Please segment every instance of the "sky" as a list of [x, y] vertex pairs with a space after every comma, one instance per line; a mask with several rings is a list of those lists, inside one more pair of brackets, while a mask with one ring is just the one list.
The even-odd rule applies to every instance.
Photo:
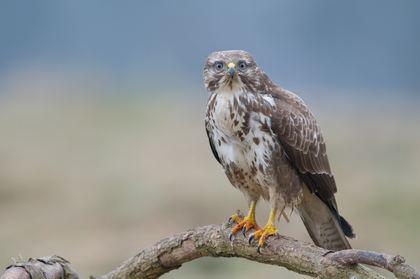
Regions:
[[95, 79], [122, 84], [172, 83], [177, 82], [195, 87], [202, 86], [202, 70], [205, 59], [213, 51], [232, 49], [242, 49], [250, 52], [268, 75], [278, 84], [286, 88], [308, 88], [312, 87], [359, 92], [377, 92], [418, 94], [420, 86], [419, 74], [420, 70], [420, 18], [418, 14], [420, 2], [411, 0], [405, 1], [335, 1], [331, 0], [313, 1], [309, 0], [295, 1], [170, 1], [75, 1], [4, 1], [0, 10], [0, 83], [19, 82], [20, 78], [44, 73], [44, 77], [54, 79], [60, 76]]

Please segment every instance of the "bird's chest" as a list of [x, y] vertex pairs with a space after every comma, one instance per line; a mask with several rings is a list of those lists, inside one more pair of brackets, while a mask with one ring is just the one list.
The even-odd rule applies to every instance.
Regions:
[[[221, 95], [209, 100], [212, 108], [207, 114], [207, 127], [210, 131], [210, 135], [227, 174], [235, 177], [235, 181], [241, 181], [244, 183], [249, 183], [248, 179], [259, 180], [254, 182], [260, 184], [263, 177], [272, 172], [273, 172], [272, 161], [279, 149], [279, 145], [274, 134], [270, 128], [271, 124], [270, 114], [268, 115], [261, 109], [252, 105], [254, 103], [260, 103], [266, 100], [255, 100], [251, 98], [246, 99], [233, 96], [225, 96]], [[271, 105], [267, 104], [262, 103], [262, 105]]]

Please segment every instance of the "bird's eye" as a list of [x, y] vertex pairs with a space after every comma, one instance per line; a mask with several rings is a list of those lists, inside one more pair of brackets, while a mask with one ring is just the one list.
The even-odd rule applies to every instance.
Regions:
[[219, 62], [215, 62], [214, 67], [217, 72], [221, 72], [223, 70], [224, 66], [223, 67], [223, 62], [217, 61]]
[[247, 66], [246, 62], [245, 62], [242, 61], [238, 63], [238, 68], [240, 71], [244, 71], [245, 70]]

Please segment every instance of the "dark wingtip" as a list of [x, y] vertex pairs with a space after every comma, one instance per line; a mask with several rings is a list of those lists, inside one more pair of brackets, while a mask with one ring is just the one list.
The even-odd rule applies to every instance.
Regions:
[[352, 227], [341, 215], [340, 218], [341, 227], [345, 235], [350, 238], [355, 238], [356, 236]]

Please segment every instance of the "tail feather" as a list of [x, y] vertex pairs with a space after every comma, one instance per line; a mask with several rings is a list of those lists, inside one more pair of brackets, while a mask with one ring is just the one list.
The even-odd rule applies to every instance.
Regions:
[[336, 216], [326, 204], [320, 199], [309, 191], [305, 185], [304, 188], [303, 198], [301, 202], [297, 207], [297, 210], [309, 234], [316, 245], [329, 250], [335, 250], [352, 249], [346, 237], [347, 236], [352, 238], [355, 237], [353, 230], [349, 223], [342, 217], [338, 215], [340, 219], [339, 221]]

